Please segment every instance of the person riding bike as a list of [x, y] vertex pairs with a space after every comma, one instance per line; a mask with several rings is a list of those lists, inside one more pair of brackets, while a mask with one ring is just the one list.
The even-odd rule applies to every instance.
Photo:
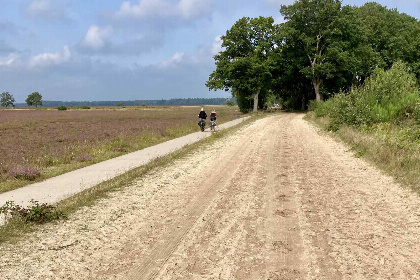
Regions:
[[216, 123], [217, 114], [215, 110], [216, 109], [213, 109], [210, 116], [210, 127], [211, 131], [215, 131]]
[[198, 124], [201, 128], [202, 126], [202, 131], [203, 129], [202, 124], [204, 121], [204, 127], [205, 125], [205, 121], [207, 117], [207, 115], [204, 110], [204, 108], [201, 108], [201, 110], [198, 116], [200, 119], [199, 123]]
[[213, 109], [210, 116], [210, 120], [212, 121], [216, 121], [217, 115], [216, 111], [214, 110], [216, 109]]

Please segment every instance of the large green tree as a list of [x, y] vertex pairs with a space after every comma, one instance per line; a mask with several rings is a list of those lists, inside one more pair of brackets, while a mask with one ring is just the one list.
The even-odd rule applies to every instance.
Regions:
[[38, 92], [34, 92], [31, 94], [27, 96], [26, 102], [28, 106], [33, 106], [37, 107], [38, 105], [42, 106], [42, 95]]
[[209, 89], [218, 90], [222, 89], [227, 90], [231, 90], [233, 95], [238, 99], [238, 104], [242, 111], [246, 111], [250, 108], [248, 100], [253, 99], [253, 111], [256, 112], [259, 106], [259, 101], [264, 93], [269, 89], [272, 78], [269, 60], [273, 50], [277, 47], [273, 39], [274, 34], [276, 33], [277, 28], [272, 17], [264, 18], [266, 17], [252, 18], [244, 17], [236, 22], [231, 29], [227, 31], [225, 35], [221, 37], [223, 50], [214, 57], [216, 64], [216, 70], [211, 74], [206, 84]]
[[6, 107], [10, 106], [14, 106], [15, 100], [13, 96], [8, 92], [2, 92], [0, 96], [0, 100], [1, 106]]
[[355, 9], [355, 19], [361, 27], [366, 38], [365, 43], [365, 48], [370, 48], [373, 52], [369, 60], [365, 61], [367, 76], [371, 75], [373, 71], [376, 67], [385, 68], [389, 69], [395, 62], [404, 61], [417, 76], [420, 82], [420, 22], [415, 18], [403, 13], [399, 13], [396, 9], [389, 9], [374, 2], [372, 2]]
[[350, 7], [343, 9], [340, 0], [299, 0], [290, 5], [282, 5], [280, 11], [287, 21], [282, 26], [282, 30], [284, 46], [284, 51], [290, 53], [289, 56], [296, 57], [295, 61], [299, 60], [300, 65], [296, 64], [301, 72], [306, 78], [310, 79], [315, 92], [316, 100], [322, 100], [321, 87], [326, 80], [339, 87], [345, 85], [355, 77], [355, 62], [354, 51], [360, 43], [358, 39], [359, 31], [356, 25], [352, 19], [352, 11]]

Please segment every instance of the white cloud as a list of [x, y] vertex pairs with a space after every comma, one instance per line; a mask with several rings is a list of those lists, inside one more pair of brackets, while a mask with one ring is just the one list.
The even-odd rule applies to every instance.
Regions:
[[20, 61], [20, 55], [16, 53], [11, 53], [6, 57], [0, 57], [0, 66], [4, 66], [8, 67], [12, 66]]
[[218, 36], [216, 36], [212, 45], [212, 54], [215, 55], [222, 51], [223, 50], [222, 45], [222, 40], [220, 35]]
[[42, 67], [44, 66], [57, 65], [61, 64], [70, 60], [71, 56], [71, 54], [68, 46], [66, 44], [61, 52], [51, 53], [46, 53], [40, 54], [31, 58], [29, 63], [29, 67], [32, 68], [38, 66]]
[[185, 18], [190, 18], [198, 16], [209, 8], [209, 2], [205, 0], [181, 0], [178, 4], [178, 8], [181, 15]]
[[97, 50], [103, 47], [104, 47], [106, 40], [110, 37], [112, 33], [112, 29], [110, 27], [102, 28], [98, 26], [94, 25], [90, 26], [85, 36], [82, 40], [80, 44], [83, 47], [85, 47]]
[[36, 0], [26, 7], [25, 12], [30, 16], [34, 18], [51, 19], [63, 19], [67, 18], [66, 11], [66, 6], [61, 3], [56, 2], [52, 0]]
[[209, 10], [209, 0], [181, 0], [176, 3], [166, 0], [139, 0], [137, 4], [132, 4], [128, 1], [124, 1], [115, 15], [121, 18], [130, 18], [139, 19], [155, 17], [165, 18], [172, 17], [180, 17], [184, 19], [190, 19], [198, 16]]
[[182, 62], [183, 59], [185, 55], [185, 53], [181, 52], [176, 52], [172, 57], [168, 59], [161, 62], [158, 66], [161, 68], [166, 68], [174, 66]]

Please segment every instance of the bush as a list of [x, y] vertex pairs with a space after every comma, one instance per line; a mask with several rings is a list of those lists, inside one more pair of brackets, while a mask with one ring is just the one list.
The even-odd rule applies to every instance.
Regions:
[[86, 105], [83, 105], [78, 108], [83, 109], [90, 109], [92, 108]]
[[66, 106], [62, 105], [60, 106], [58, 106], [57, 109], [61, 111], [64, 111], [68, 109]]
[[226, 101], [226, 105], [229, 106], [234, 106], [234, 102], [233, 101], [229, 99], [229, 100]]
[[19, 166], [17, 167], [15, 167], [9, 170], [6, 176], [6, 177], [11, 178], [26, 180], [28, 180], [32, 181], [39, 177], [41, 175], [39, 171], [35, 168], [31, 167], [27, 167]]
[[315, 111], [317, 109], [318, 105], [319, 102], [315, 100], [310, 100], [308, 106], [308, 111]]
[[317, 104], [315, 110], [316, 117], [322, 117], [326, 116], [330, 118], [330, 130], [337, 130], [344, 124], [355, 126], [371, 125], [375, 123], [396, 122], [402, 119], [411, 118], [415, 120], [419, 123], [419, 108], [420, 98], [415, 76], [411, 74], [403, 63], [395, 63], [391, 70], [376, 69], [372, 77], [367, 80], [363, 86], [351, 89], [347, 94], [342, 93], [338, 94], [328, 101]]
[[8, 217], [9, 217], [21, 220], [27, 223], [44, 223], [48, 221], [55, 220], [62, 218], [66, 218], [63, 212], [57, 211], [55, 207], [46, 203], [41, 204], [37, 201], [31, 200], [31, 205], [27, 208], [17, 205], [12, 201], [7, 201], [6, 204], [0, 207], [0, 212]]

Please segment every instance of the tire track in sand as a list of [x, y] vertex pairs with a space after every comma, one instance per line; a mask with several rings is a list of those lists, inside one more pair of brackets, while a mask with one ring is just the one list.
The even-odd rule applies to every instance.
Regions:
[[91, 207], [81, 209], [67, 221], [43, 225], [40, 230], [15, 244], [0, 244], [0, 279], [10, 280], [45, 279], [126, 279], [130, 276], [136, 279], [266, 279], [420, 279], [420, 210], [419, 197], [395, 183], [376, 169], [346, 151], [346, 147], [323, 135], [318, 135], [318, 130], [303, 120], [301, 114], [282, 114], [259, 120], [201, 150], [175, 162], [173, 166], [157, 169], [122, 190], [111, 194]]
[[161, 236], [159, 244], [153, 248], [149, 255], [144, 259], [140, 265], [133, 268], [124, 279], [152, 279], [161, 271], [161, 267], [165, 264], [183, 240], [200, 218], [213, 199], [227, 186], [234, 184], [242, 177], [244, 173], [252, 173], [253, 161], [256, 149], [255, 145], [249, 145], [253, 142], [259, 142], [266, 135], [262, 132], [255, 133], [255, 131], [250, 130], [242, 137], [241, 144], [237, 145], [235, 149], [228, 151], [231, 153], [223, 156], [230, 158], [228, 161], [213, 163], [210, 169], [213, 176], [211, 180], [207, 177], [193, 183], [200, 186], [207, 186], [193, 200], [183, 212], [178, 214], [181, 218], [174, 226], [167, 231], [167, 235]]
[[[298, 207], [293, 197], [294, 193], [285, 182], [279, 180], [278, 172], [282, 163], [281, 152], [285, 142], [279, 137], [273, 137], [279, 130], [286, 129], [292, 116], [281, 118], [275, 117], [264, 120], [264, 128], [257, 133], [253, 133], [253, 141], [249, 143], [257, 148], [249, 154], [240, 171], [229, 184], [224, 185], [213, 201], [174, 252], [155, 279], [303, 279], [306, 274], [306, 266], [303, 257], [303, 247], [300, 239], [297, 213]], [[218, 175], [224, 177], [225, 172]]]

